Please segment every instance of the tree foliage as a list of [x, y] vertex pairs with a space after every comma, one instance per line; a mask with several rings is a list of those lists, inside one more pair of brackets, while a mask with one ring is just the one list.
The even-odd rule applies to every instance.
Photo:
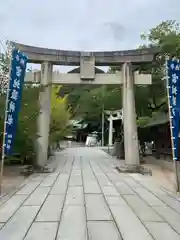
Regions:
[[168, 20], [166, 21], [162, 21], [160, 24], [153, 28], [151, 28], [149, 32], [141, 35], [142, 40], [148, 41], [150, 43], [147, 45], [152, 46], [156, 46], [160, 47], [160, 54], [162, 58], [166, 53], [167, 55], [179, 57], [180, 55], [180, 24], [174, 20]]
[[103, 110], [116, 110], [121, 108], [122, 106], [121, 93], [121, 89], [112, 87], [102, 86], [103, 87], [94, 88], [87, 91], [82, 92], [79, 99], [78, 104], [76, 111], [76, 116], [84, 119], [84, 121], [88, 121], [92, 122], [95, 121], [100, 123], [101, 121], [101, 115]]
[[27, 159], [27, 158], [32, 161], [35, 162], [36, 154], [36, 140], [38, 136], [37, 135], [37, 120], [39, 113], [39, 88], [33, 88], [30, 86], [25, 88], [24, 87], [21, 106], [21, 110], [19, 114], [19, 118], [18, 125], [15, 142], [14, 147], [14, 152], [20, 154], [22, 160], [23, 159]]
[[10, 66], [10, 62], [12, 46], [10, 42], [8, 41], [6, 41], [6, 43], [5, 47], [4, 52], [0, 52], [0, 94], [4, 93], [8, 86], [9, 72]]
[[168, 109], [167, 104], [166, 87], [166, 83], [162, 80], [164, 75], [164, 68], [165, 58], [167, 55], [171, 57], [175, 56], [180, 58], [180, 25], [176, 21], [170, 20], [166, 20], [168, 21], [163, 21], [157, 26], [153, 28], [147, 33], [141, 35], [142, 40], [150, 42], [142, 47], [147, 47], [151, 46], [159, 48], [159, 54], [156, 59], [154, 63], [145, 67], [145, 70], [148, 71], [152, 68], [152, 81], [153, 81], [152, 85], [148, 86], [148, 94], [146, 95], [144, 92], [144, 96], [142, 96], [145, 100], [145, 95], [148, 96], [148, 107], [152, 114], [159, 111], [165, 113]]
[[54, 86], [52, 87], [51, 100], [51, 114], [50, 133], [50, 143], [56, 142], [60, 140], [71, 132], [71, 129], [69, 125], [70, 115], [70, 113], [67, 107], [67, 97], [65, 96], [62, 98], [58, 96], [59, 91], [59, 87]]

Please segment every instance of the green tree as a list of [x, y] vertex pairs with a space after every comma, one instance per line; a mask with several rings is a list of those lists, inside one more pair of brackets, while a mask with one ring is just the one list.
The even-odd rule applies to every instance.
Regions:
[[63, 85], [59, 90], [59, 96], [62, 97], [66, 96], [67, 97], [67, 101], [70, 112], [72, 117], [77, 117], [77, 113], [79, 106], [79, 102], [83, 95], [84, 94], [90, 92], [94, 85], [81, 85], [77, 87], [77, 85]]
[[0, 94], [2, 94], [8, 86], [9, 72], [10, 63], [11, 51], [12, 47], [10, 42], [8, 41], [6, 41], [6, 43], [5, 47], [4, 52], [0, 52]]
[[147, 42], [148, 41], [149, 43], [140, 47], [159, 47], [159, 53], [156, 58], [156, 62], [148, 65], [141, 69], [142, 70], [148, 72], [152, 69], [152, 78], [153, 84], [148, 87], [149, 93], [144, 93], [144, 100], [146, 96], [148, 99], [148, 107], [152, 113], [158, 111], [167, 112], [168, 109], [167, 104], [166, 87], [166, 83], [162, 79], [164, 75], [164, 68], [165, 58], [167, 55], [171, 57], [175, 56], [180, 58], [180, 25], [176, 21], [170, 20], [166, 20], [168, 21], [163, 21], [157, 26], [153, 28], [147, 33], [141, 35], [141, 38]]
[[30, 86], [28, 87], [26, 86], [23, 91], [22, 101], [21, 106], [21, 110], [19, 114], [19, 118], [17, 131], [14, 146], [14, 152], [20, 154], [21, 161], [23, 161], [27, 160], [32, 163], [35, 164], [36, 158], [36, 149], [37, 131], [38, 131], [37, 126], [37, 120], [39, 113], [39, 93], [40, 89], [36, 87], [37, 88], [34, 88]]
[[51, 114], [50, 133], [49, 137], [50, 139], [50, 144], [55, 143], [53, 142], [57, 143], [64, 137], [71, 133], [71, 129], [69, 125], [70, 115], [70, 113], [67, 107], [67, 98], [66, 96], [62, 98], [58, 96], [59, 91], [59, 87], [54, 86], [52, 87], [51, 102]]
[[[177, 21], [173, 20], [168, 20], [166, 21], [162, 21], [160, 24], [153, 28], [147, 33], [141, 35], [142, 40], [148, 41], [149, 42], [148, 46], [156, 46], [160, 48], [160, 55], [163, 60], [164, 60], [164, 55], [167, 54], [171, 56], [173, 56], [180, 57], [180, 25]], [[145, 46], [147, 45], [142, 45]]]
[[96, 122], [101, 123], [101, 115], [103, 110], [114, 110], [119, 109], [122, 107], [122, 103], [121, 92], [120, 88], [109, 87], [107, 86], [101, 86], [103, 87], [98, 87], [88, 90], [90, 91], [85, 91], [81, 93], [81, 97], [79, 98], [78, 105], [76, 113], [76, 116], [78, 116], [84, 119], [84, 121]]

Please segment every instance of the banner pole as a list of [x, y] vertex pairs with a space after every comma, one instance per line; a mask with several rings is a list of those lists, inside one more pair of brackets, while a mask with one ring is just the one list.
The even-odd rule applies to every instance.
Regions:
[[4, 118], [4, 122], [3, 135], [2, 152], [1, 164], [0, 173], [0, 196], [2, 195], [3, 191], [3, 176], [4, 168], [5, 152], [5, 145], [6, 129], [6, 122], [8, 111], [7, 112], [8, 108], [8, 97], [10, 88], [10, 84], [11, 70], [11, 65], [12, 55], [12, 51], [9, 52], [11, 52], [9, 63], [9, 67], [8, 82], [8, 86], [6, 96], [5, 113]]
[[173, 135], [172, 128], [172, 118], [171, 109], [170, 100], [169, 87], [170, 89], [169, 82], [168, 71], [168, 67], [167, 60], [168, 62], [168, 58], [167, 56], [165, 65], [166, 75], [166, 85], [168, 101], [169, 118], [170, 127], [171, 141], [172, 151], [173, 161], [176, 183], [176, 191], [179, 192], [180, 192], [180, 180], [179, 175], [178, 162], [175, 160], [174, 147]]
[[0, 195], [2, 195], [3, 181], [3, 174], [4, 168], [5, 152], [5, 145], [6, 129], [6, 122], [7, 116], [8, 110], [7, 112], [8, 101], [9, 87], [7, 91], [6, 101], [5, 114], [4, 125], [3, 136], [2, 151], [1, 165], [0, 174]]

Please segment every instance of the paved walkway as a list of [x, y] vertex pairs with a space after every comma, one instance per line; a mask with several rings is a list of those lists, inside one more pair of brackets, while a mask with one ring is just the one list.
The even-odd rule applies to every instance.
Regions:
[[25, 183], [11, 198], [0, 201], [0, 240], [89, 240], [153, 240], [180, 240], [180, 203], [176, 194], [172, 195], [157, 187], [152, 185], [148, 178], [137, 174], [120, 174], [113, 168], [118, 162], [114, 160], [102, 151], [98, 149], [88, 148], [70, 148], [56, 155], [59, 163], [55, 172], [50, 174], [32, 175]]

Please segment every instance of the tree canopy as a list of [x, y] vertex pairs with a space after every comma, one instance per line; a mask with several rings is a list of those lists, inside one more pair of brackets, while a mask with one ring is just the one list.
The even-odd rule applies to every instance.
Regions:
[[171, 57], [175, 56], [179, 58], [180, 56], [180, 24], [173, 20], [166, 20], [168, 21], [163, 21], [155, 27], [150, 29], [149, 32], [145, 33], [141, 35], [142, 40], [145, 40], [148, 44], [139, 47], [158, 47], [160, 50], [159, 54], [153, 64], [148, 64], [143, 70], [149, 72], [152, 68], [152, 85], [148, 86], [148, 93], [143, 92], [142, 96], [145, 100], [145, 96], [148, 96], [148, 104], [147, 106], [150, 111], [151, 115], [149, 116], [159, 115], [160, 111], [163, 114], [168, 111], [167, 100], [167, 95], [166, 84], [163, 80], [164, 74], [164, 70], [165, 58], [167, 55]]
[[58, 141], [69, 134], [70, 134], [71, 130], [71, 127], [69, 126], [70, 114], [69, 110], [67, 106], [67, 97], [65, 96], [62, 98], [58, 96], [59, 91], [60, 91], [59, 87], [54, 86], [52, 87], [51, 98], [51, 114], [50, 133], [50, 142], [52, 143]]

